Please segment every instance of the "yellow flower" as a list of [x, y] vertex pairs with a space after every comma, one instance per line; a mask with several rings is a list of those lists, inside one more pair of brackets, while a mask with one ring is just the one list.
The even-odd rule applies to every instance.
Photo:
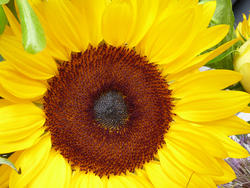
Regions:
[[243, 21], [239, 23], [236, 29], [236, 33], [237, 37], [239, 37], [244, 41], [249, 39], [250, 37], [250, 19], [248, 16], [248, 20], [245, 14], [243, 14]]
[[234, 60], [234, 64], [235, 70], [241, 73], [242, 77], [242, 78], [241, 82], [245, 90], [249, 93], [250, 93], [250, 38], [238, 49], [238, 53], [235, 56]]
[[7, 7], [4, 7], [10, 25], [0, 37], [0, 53], [6, 60], [0, 64], [0, 94], [4, 99], [0, 99], [0, 153], [15, 152], [12, 159], [17, 168], [22, 170], [20, 175], [1, 166], [0, 172], [6, 171], [0, 178], [0, 186], [5, 187], [59, 188], [70, 187], [164, 187], [211, 187], [232, 181], [236, 176], [224, 159], [228, 157], [241, 158], [249, 156], [248, 152], [228, 137], [230, 135], [248, 133], [250, 128], [247, 123], [235, 116], [236, 113], [245, 109], [250, 100], [250, 96], [245, 92], [221, 90], [241, 80], [241, 74], [226, 70], [214, 70], [199, 72], [198, 68], [224, 51], [238, 40], [233, 40], [208, 53], [201, 53], [220, 42], [228, 32], [229, 27], [225, 24], [207, 28], [216, 6], [214, 1], [199, 5], [197, 0], [126, 0], [114, 0], [110, 2], [105, 0], [48, 0], [33, 5], [46, 32], [47, 46], [45, 50], [35, 55], [26, 53], [22, 47], [20, 25]]
[[239, 23], [236, 29], [236, 33], [239, 38], [240, 38], [245, 42], [238, 50], [239, 53], [236, 54], [234, 60], [234, 64], [235, 70], [241, 73], [242, 74], [242, 78], [241, 82], [245, 90], [249, 93], [250, 93], [250, 18], [247, 19], [245, 14], [243, 14], [243, 21]]

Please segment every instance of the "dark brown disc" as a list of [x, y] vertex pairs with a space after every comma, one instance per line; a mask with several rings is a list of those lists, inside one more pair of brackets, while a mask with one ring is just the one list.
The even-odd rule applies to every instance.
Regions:
[[49, 87], [44, 99], [44, 106], [46, 117], [46, 121], [45, 125], [51, 134], [52, 142], [53, 147], [61, 153], [70, 163], [74, 167], [78, 167], [83, 171], [88, 172], [92, 172], [99, 176], [119, 175], [128, 171], [132, 172], [137, 168], [142, 168], [145, 163], [153, 160], [157, 151], [164, 143], [164, 136], [168, 129], [173, 116], [171, 110], [173, 106], [171, 96], [171, 92], [168, 88], [166, 80], [162, 77], [155, 64], [149, 63], [146, 58], [139, 55], [133, 50], [123, 47], [115, 47], [102, 44], [96, 48], [90, 47], [84, 52], [72, 55], [71, 61], [62, 63], [59, 68], [59, 74], [49, 81]]

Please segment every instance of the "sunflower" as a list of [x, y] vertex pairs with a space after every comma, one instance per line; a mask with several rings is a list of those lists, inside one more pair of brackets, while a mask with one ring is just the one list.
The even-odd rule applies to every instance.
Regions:
[[250, 18], [248, 15], [248, 21], [245, 14], [243, 14], [243, 21], [238, 24], [236, 31], [237, 36], [242, 40], [243, 44], [238, 49], [238, 53], [235, 54], [234, 61], [234, 69], [242, 74], [242, 78], [241, 83], [244, 88], [246, 92], [250, 93]]
[[244, 41], [248, 40], [249, 38], [250, 40], [250, 19], [248, 16], [248, 20], [245, 14], [241, 15], [243, 16], [243, 20], [241, 23], [240, 21], [236, 29], [236, 35], [242, 39]]
[[227, 70], [214, 70], [199, 72], [198, 68], [227, 49], [238, 40], [233, 40], [208, 53], [202, 53], [218, 43], [225, 37], [230, 27], [226, 25], [208, 26], [216, 6], [215, 2], [199, 4], [197, 0], [156, 0], [152, 1], [142, 0], [84, 0], [50, 0], [46, 1], [34, 1], [32, 4], [45, 30], [48, 44], [43, 51], [35, 55], [26, 53], [22, 46], [20, 25], [8, 8], [4, 7], [9, 23], [0, 39], [0, 53], [6, 60], [0, 64], [0, 94], [4, 99], [0, 99], [0, 153], [14, 152], [10, 158], [22, 174], [18, 174], [4, 166], [0, 167], [0, 183], [2, 187], [58, 187], [157, 187], [211, 187], [232, 181], [236, 176], [224, 159], [228, 157], [239, 158], [249, 157], [248, 152], [227, 136], [249, 132], [250, 127], [247, 123], [235, 116], [237, 112], [245, 110], [250, 100], [250, 96], [245, 92], [222, 90], [230, 85], [239, 81], [241, 77], [239, 73]]

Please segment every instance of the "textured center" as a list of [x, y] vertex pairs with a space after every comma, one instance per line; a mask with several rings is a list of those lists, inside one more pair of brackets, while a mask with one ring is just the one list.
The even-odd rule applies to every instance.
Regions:
[[123, 47], [114, 47], [103, 44], [95, 48], [90, 46], [85, 52], [72, 54], [71, 61], [67, 62], [63, 62], [59, 65], [58, 74], [49, 81], [49, 88], [44, 98], [44, 108], [46, 116], [45, 126], [51, 135], [52, 144], [53, 148], [60, 152], [69, 162], [73, 168], [77, 168], [86, 173], [91, 172], [99, 176], [120, 175], [127, 172], [134, 172], [136, 168], [142, 168], [145, 163], [155, 159], [155, 155], [165, 142], [164, 137], [169, 128], [169, 124], [172, 120], [172, 103], [171, 92], [166, 81], [161, 75], [156, 65], [148, 62], [146, 58], [139, 55], [133, 50]]
[[113, 129], [116, 129], [125, 124], [126, 119], [128, 118], [127, 109], [125, 102], [121, 93], [114, 91], [109, 91], [109, 92], [102, 94], [99, 99], [96, 100], [94, 105], [94, 109], [96, 121], [103, 125], [105, 127]]

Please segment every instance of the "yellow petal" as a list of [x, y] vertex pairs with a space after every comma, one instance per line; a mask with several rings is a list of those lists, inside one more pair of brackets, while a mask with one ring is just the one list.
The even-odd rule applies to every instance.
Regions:
[[246, 15], [244, 14], [242, 14], [243, 19], [242, 22], [239, 23], [236, 29], [237, 33], [236, 31], [237, 37], [241, 38], [242, 41], [244, 41], [242, 37], [242, 35], [245, 39], [249, 39], [250, 35], [250, 20], [248, 17], [248, 21]]
[[135, 178], [144, 186], [142, 187], [148, 188], [152, 188], [153, 186], [153, 185], [149, 179], [144, 169], [135, 169], [135, 170], [134, 174], [137, 174], [133, 176], [137, 176]]
[[21, 37], [21, 27], [14, 15], [12, 13], [6, 5], [1, 6], [3, 7], [4, 11], [10, 25], [13, 32], [16, 36]]
[[246, 93], [237, 91], [220, 91], [220, 92], [196, 94], [182, 98], [176, 106], [175, 113], [182, 118], [186, 120], [198, 122], [202, 122], [211, 121], [222, 119], [229, 117], [244, 109], [248, 104], [250, 100], [250, 95]]
[[243, 148], [240, 144], [234, 141], [230, 138], [217, 132], [216, 133], [215, 131], [214, 136], [216, 136], [218, 140], [219, 139], [223, 146], [226, 150], [228, 154], [229, 157], [234, 158], [245, 158], [250, 156], [247, 150]]
[[6, 106], [1, 107], [0, 110], [0, 116], [2, 117], [0, 120], [0, 130], [2, 131], [6, 131], [14, 129], [23, 128], [32, 123], [34, 123], [40, 120], [44, 119], [44, 114], [42, 110], [33, 104], [31, 103], [26, 103], [24, 104], [14, 104]]
[[167, 150], [165, 146], [165, 150], [169, 152], [166, 152], [177, 160], [179, 163], [188, 168], [192, 171], [194, 171], [201, 174], [216, 175], [221, 175], [222, 173], [220, 167], [217, 162], [213, 157], [208, 154], [205, 153], [200, 150], [195, 149], [195, 148], [185, 144], [176, 141], [170, 138], [166, 138], [166, 143], [168, 150]]
[[[188, 41], [180, 41], [182, 40], [192, 40], [193, 35], [186, 34], [187, 31], [190, 32], [190, 25], [192, 25], [194, 21], [194, 9], [187, 9], [185, 11], [168, 16], [166, 19], [157, 25], [154, 25], [144, 38], [139, 45], [138, 49], [142, 54], [147, 56], [152, 62], [157, 62], [167, 57], [178, 50], [184, 45], [189, 44]], [[187, 36], [183, 39], [184, 31]]]
[[[132, 173], [129, 173], [125, 176], [124, 176], [123, 180], [127, 186], [127, 187], [131, 187], [129, 186], [133, 184], [130, 182], [134, 182], [132, 183], [137, 187], [139, 187], [152, 188], [153, 186], [149, 179], [148, 178], [144, 170], [143, 169], [144, 173], [142, 176], [142, 174], [140, 175], [136, 174], [136, 175]], [[127, 180], [127, 184], [126, 182]], [[129, 184], [128, 182], [129, 180]]]
[[182, 69], [186, 66], [190, 66], [189, 62], [194, 58], [199, 55], [206, 50], [212, 47], [216, 44], [220, 42], [225, 36], [229, 29], [229, 25], [219, 25], [217, 26], [211, 27], [197, 34], [196, 38], [193, 41], [190, 45], [188, 50], [177, 58], [170, 62], [169, 63], [170, 59], [167, 58], [157, 63], [160, 64], [165, 64], [165, 65], [170, 73], [176, 72], [181, 70]]
[[54, 60], [44, 51], [40, 53], [34, 55], [24, 51], [21, 41], [12, 36], [6, 36], [1, 38], [0, 43], [0, 51], [1, 55], [19, 71], [28, 77], [35, 79], [44, 80], [53, 77], [57, 72], [57, 66]]
[[122, 188], [126, 188], [126, 185], [121, 182], [120, 179], [115, 176], [111, 176], [108, 180], [107, 185], [108, 188], [118, 188], [116, 187]]
[[65, 61], [69, 61], [70, 59], [70, 55], [71, 55], [67, 49], [67, 48], [62, 45], [53, 34], [53, 29], [50, 29], [49, 25], [47, 22], [46, 15], [44, 15], [45, 7], [45, 3], [42, 1], [38, 1], [37, 4], [32, 6], [42, 25], [45, 32], [46, 38], [46, 43], [47, 45], [45, 50], [52, 56], [56, 59]]
[[[47, 23], [51, 30], [51, 32], [56, 39], [65, 47], [70, 51], [78, 52], [83, 51], [85, 50], [87, 46], [89, 41], [86, 26], [81, 20], [81, 15], [78, 9], [74, 7], [70, 0], [68, 1], [59, 0], [55, 1], [48, 1], [44, 2], [45, 6], [44, 12], [43, 12], [47, 20], [50, 20]], [[57, 14], [54, 14], [56, 10]], [[85, 36], [82, 35], [84, 34]]]
[[125, 1], [115, 0], [110, 3], [105, 10], [103, 14], [102, 27], [102, 33], [105, 41], [109, 44], [116, 46], [124, 45], [128, 40], [130, 36], [135, 23], [134, 11], [130, 11], [133, 10], [133, 9], [130, 1]]
[[199, 0], [179, 0], [180, 4], [179, 6], [181, 7], [192, 6], [197, 5], [198, 1]]
[[[161, 154], [160, 153], [161, 164], [164, 168], [166, 173], [168, 174], [168, 178], [169, 177], [175, 178], [182, 186], [180, 187], [210, 187], [206, 185], [208, 184], [209, 185], [215, 185], [209, 176], [208, 179], [206, 179], [207, 175], [203, 175], [199, 174], [199, 176], [205, 177], [198, 181], [196, 179], [192, 179], [195, 173], [193, 170], [188, 169], [184, 166], [182, 164], [178, 164], [178, 161], [175, 160], [175, 157], [174, 159], [171, 153], [171, 156], [167, 147], [163, 148], [165, 149], [160, 150]], [[192, 183], [190, 185], [191, 179], [192, 181]]]
[[225, 119], [209, 122], [205, 122], [200, 124], [206, 126], [205, 129], [206, 129], [212, 132], [219, 132], [227, 136], [243, 134], [248, 134], [250, 131], [250, 124], [247, 123], [247, 122], [236, 116], [232, 116], [232, 117]]
[[191, 171], [185, 169], [187, 168], [183, 167], [181, 169], [176, 165], [168, 154], [166, 150], [165, 152], [164, 149], [162, 149], [158, 151], [159, 158], [160, 160], [160, 164], [162, 168], [167, 176], [169, 178], [173, 181], [180, 186], [182, 186], [186, 185], [189, 179], [190, 174], [191, 176]]
[[19, 102], [17, 103], [22, 103], [31, 102], [27, 99], [22, 99], [18, 98], [11, 94], [2, 87], [0, 83], [0, 96], [3, 98], [8, 100], [9, 101], [16, 103]]
[[181, 186], [180, 186], [169, 178], [165, 173], [158, 162], [156, 162], [152, 161], [152, 162], [145, 164], [144, 167], [147, 174], [154, 187], [161, 188], [172, 187], [177, 188], [181, 188]]
[[18, 72], [9, 64], [3, 61], [0, 65], [0, 84], [2, 84], [2, 87], [6, 89], [8, 92], [17, 97], [25, 99], [32, 99], [37, 98], [41, 96], [45, 93], [47, 89], [44, 83], [43, 83], [39, 81], [30, 79], [23, 75], [22, 75]]
[[101, 179], [100, 177], [93, 174], [89, 174], [89, 184], [88, 182], [89, 188], [95, 187], [99, 187], [102, 188], [106, 187], [106, 183], [104, 179], [103, 181], [104, 178]]
[[83, 19], [86, 19], [88, 29], [90, 37], [90, 43], [95, 46], [97, 46], [99, 42], [101, 42], [103, 39], [101, 31], [102, 17], [104, 11], [106, 6], [106, 1], [104, 0], [87, 0], [83, 1], [81, 0], [80, 0], [73, 1], [78, 8], [79, 6]]
[[194, 173], [190, 179], [190, 180], [187, 186], [185, 187], [192, 188], [204, 187], [209, 188], [217, 188], [216, 184], [214, 182], [210, 177], [198, 174], [199, 173]]
[[93, 173], [89, 172], [86, 175], [85, 173], [80, 171], [76, 171], [73, 176], [71, 182], [71, 186], [72, 188], [76, 188], [83, 187], [90, 188], [94, 187], [103, 188], [105, 187], [102, 181], [99, 176], [94, 175]]
[[[70, 164], [68, 164], [65, 177], [67, 177], [65, 179], [64, 188], [71, 188], [71, 184], [72, 174], [72, 169]], [[68, 161], [64, 158], [66, 161], [67, 162], [69, 163], [69, 161]]]
[[46, 135], [35, 145], [28, 149], [24, 151], [15, 164], [18, 169], [20, 168], [21, 169], [21, 173], [20, 175], [14, 172], [11, 173], [10, 180], [10, 187], [18, 187], [16, 188], [26, 187], [31, 181], [31, 180], [39, 174], [41, 170], [45, 166], [48, 159], [49, 153], [51, 149], [51, 141], [50, 136]]
[[0, 153], [10, 153], [16, 151], [22, 150], [28, 148], [32, 146], [39, 141], [40, 137], [44, 132], [45, 130], [42, 128], [36, 130], [28, 137], [17, 141], [11, 142], [0, 142]]
[[245, 113], [250, 113], [250, 106], [249, 106], [245, 108], [242, 112]]
[[72, 188], [76, 188], [80, 186], [79, 185], [80, 181], [77, 180], [82, 179], [80, 177], [81, 173], [79, 173], [78, 169], [77, 171], [73, 171], [72, 173], [71, 182], [70, 180], [70, 185]]
[[[204, 56], [205, 58], [202, 58], [203, 63], [201, 64], [198, 63], [199, 66], [193, 66], [196, 68], [203, 66], [203, 65], [211, 60], [221, 54], [237, 42], [240, 40], [237, 38], [236, 38], [221, 45], [217, 48], [211, 52], [205, 54], [205, 56]], [[191, 65], [192, 67], [194, 63], [192, 63]]]
[[25, 104], [13, 104], [1, 107], [0, 110], [0, 116], [2, 117], [0, 120], [0, 132], [1, 130], [0, 139], [0, 153], [6, 153], [24, 149], [31, 146], [38, 140], [40, 136], [44, 131], [44, 129], [41, 129], [45, 121], [42, 110], [37, 107], [31, 103], [27, 103]]
[[107, 185], [109, 188], [114, 187], [112, 188], [119, 187], [129, 188], [131, 187], [135, 188], [144, 187], [144, 183], [143, 185], [140, 181], [138, 181], [136, 176], [133, 174], [128, 172], [128, 173], [125, 174], [127, 175], [111, 176], [108, 180]]
[[[220, 31], [218, 30], [228, 31], [228, 27], [226, 26], [215, 27], [212, 29], [207, 29], [207, 20], [211, 18], [211, 13], [207, 14], [203, 14], [208, 10], [213, 11], [215, 10], [215, 3], [207, 3], [210, 5], [205, 5], [201, 4], [193, 6], [183, 8], [181, 9], [185, 11], [175, 11], [179, 8], [174, 9], [175, 12], [165, 17], [166, 20], [161, 23], [152, 26], [152, 30], [149, 32], [145, 38], [146, 40], [148, 37], [148, 41], [143, 40], [140, 45], [142, 53], [148, 56], [151, 61], [157, 62], [157, 64], [165, 64], [168, 68], [168, 72], [173, 72], [182, 68], [184, 64], [187, 65], [190, 60], [212, 45], [216, 44], [225, 37], [225, 32], [221, 32], [215, 36], [218, 38], [209, 37], [215, 33], [213, 30]], [[181, 24], [175, 21], [183, 19]], [[172, 23], [166, 23], [173, 19]], [[165, 24], [165, 29], [161, 29]], [[204, 37], [202, 35], [210, 34]], [[171, 28], [167, 27], [171, 24]], [[201, 41], [204, 44], [200, 44]], [[188, 15], [188, 17], [184, 16]]]
[[218, 162], [221, 166], [222, 171], [223, 169], [223, 175], [221, 176], [211, 176], [211, 177], [217, 185], [218, 184], [225, 184], [231, 182], [235, 179], [236, 179], [236, 176], [232, 168], [225, 161], [221, 159], [218, 159]]
[[195, 57], [189, 61], [187, 61], [187, 59], [183, 58], [185, 59], [179, 60], [183, 62], [181, 67], [178, 68], [180, 69], [171, 72], [171, 69], [168, 69], [168, 66], [163, 66], [164, 70], [163, 71], [163, 75], [168, 75], [168, 80], [175, 80], [179, 79], [193, 71], [203, 66], [208, 62], [219, 55], [225, 51], [234, 44], [239, 41], [239, 39], [235, 39], [225, 43], [214, 50], [210, 52]]
[[180, 6], [179, 1], [163, 0], [159, 0], [159, 5], [157, 17], [154, 24], [158, 24], [160, 23], [170, 15], [171, 15], [177, 11], [178, 10], [177, 8], [179, 4]]
[[196, 41], [192, 44], [193, 49], [194, 48], [192, 52], [196, 55], [216, 45], [217, 44], [225, 37], [229, 30], [229, 26], [227, 25], [215, 25], [217, 26], [210, 27], [201, 32], [198, 36]]
[[33, 178], [32, 182], [29, 185], [30, 188], [42, 188], [49, 187], [54, 188], [52, 187], [60, 188], [64, 188], [69, 178], [71, 178], [71, 173], [68, 172], [69, 171], [71, 172], [71, 168], [67, 161], [64, 159], [62, 155], [57, 152], [51, 149], [48, 159], [46, 163], [37, 176]]
[[[48, 26], [44, 13], [43, 15], [44, 9], [44, 3], [40, 2], [39, 6], [35, 7], [33, 7], [36, 12], [37, 16], [38, 16], [41, 23], [45, 32], [46, 38], [46, 44], [47, 44], [46, 48], [48, 53], [53, 57], [56, 59], [64, 61], [69, 61], [71, 56], [70, 52], [68, 51], [66, 47], [65, 47], [58, 41], [56, 37], [54, 37], [52, 29], [49, 28], [49, 24]], [[39, 9], [39, 11], [37, 10], [35, 9]], [[41, 10], [42, 8], [42, 12]]]
[[[0, 168], [0, 174], [1, 174], [0, 178], [0, 182], [1, 188], [8, 188], [9, 186], [9, 179], [11, 172], [13, 172], [17, 174], [17, 172], [15, 171], [10, 167], [6, 165], [1, 165]], [[22, 152], [20, 151], [18, 151], [11, 155], [8, 159], [9, 159], [14, 165], [16, 161], [19, 157]]]
[[[43, 118], [37, 117], [37, 120], [38, 121], [30, 123], [32, 122], [27, 123], [25, 127], [19, 128], [14, 129], [10, 127], [8, 130], [2, 131], [0, 133], [0, 143], [18, 142], [18, 141], [26, 138], [32, 135], [33, 134], [44, 125], [45, 119]], [[21, 122], [19, 123], [23, 123], [24, 126], [25, 124], [26, 123]]]
[[193, 93], [206, 92], [214, 91], [218, 90], [223, 89], [239, 81], [242, 77], [240, 73], [228, 70], [210, 70], [208, 71], [201, 72], [185, 77], [186, 78], [180, 80], [176, 83], [171, 84], [171, 88], [173, 88], [173, 96], [177, 98], [182, 97], [188, 95], [192, 95]]
[[132, 1], [135, 12], [135, 19], [136, 19], [135, 23], [135, 27], [133, 28], [133, 32], [131, 35], [129, 40], [128, 41], [128, 45], [131, 47], [133, 47], [137, 45], [142, 39], [150, 28], [154, 22], [157, 14], [159, 4], [158, 0], [151, 1], [143, 0], [136, 0]]
[[209, 24], [213, 16], [216, 9], [216, 1], [211, 1], [204, 3], [202, 9], [203, 7], [202, 12], [202, 16], [200, 16], [200, 25], [201, 23], [200, 27], [202, 28], [206, 28]]
[[13, 104], [13, 103], [9, 101], [4, 99], [0, 99], [0, 108], [6, 106]]
[[193, 147], [201, 152], [205, 152], [212, 156], [221, 158], [225, 158], [228, 157], [226, 150], [225, 150], [220, 142], [213, 135], [211, 130], [211, 134], [205, 131], [203, 131], [207, 128], [205, 127], [200, 128], [193, 126], [187, 122], [185, 124], [183, 123], [176, 123], [172, 126], [167, 134], [167, 138], [171, 138], [171, 139], [176, 141], [177, 142], [188, 145], [188, 146]]

